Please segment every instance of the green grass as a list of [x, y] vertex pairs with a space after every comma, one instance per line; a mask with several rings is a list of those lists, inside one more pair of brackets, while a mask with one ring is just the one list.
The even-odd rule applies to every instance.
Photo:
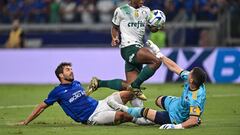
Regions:
[[[75, 122], [65, 115], [61, 108], [56, 104], [46, 110], [40, 116], [27, 126], [18, 126], [12, 125], [15, 123], [26, 118], [33, 109], [34, 107], [13, 108], [9, 108], [9, 106], [31, 105], [35, 105], [44, 100], [49, 92], [53, 87], [53, 85], [0, 85], [0, 135], [16, 134], [43, 135], [51, 135], [55, 134], [68, 135], [95, 135], [93, 134], [100, 135], [135, 135], [168, 135], [172, 134], [183, 135], [192, 135], [196, 134], [201, 135], [208, 135], [212, 134], [221, 135], [240, 135], [240, 84], [207, 84], [207, 100], [204, 113], [202, 119], [203, 123], [200, 127], [184, 130], [159, 130], [157, 125], [153, 126], [140, 126], [128, 123], [117, 126], [93, 126], [83, 125]], [[181, 94], [182, 84], [152, 84], [150, 85], [145, 85], [148, 89], [144, 92], [147, 97], [148, 95], [148, 100], [144, 105], [155, 109], [159, 109], [154, 104], [155, 98], [159, 95], [171, 95], [180, 96]], [[100, 89], [97, 92], [91, 95], [97, 99], [102, 99], [114, 92], [113, 90], [105, 89]]]

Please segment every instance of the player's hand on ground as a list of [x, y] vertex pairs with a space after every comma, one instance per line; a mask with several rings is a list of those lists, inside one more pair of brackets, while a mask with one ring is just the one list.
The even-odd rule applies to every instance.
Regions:
[[113, 38], [112, 41], [111, 45], [114, 46], [116, 46], [120, 44], [120, 40], [117, 38]]
[[23, 126], [23, 125], [27, 125], [25, 121], [21, 121], [17, 123], [16, 124], [16, 125]]
[[161, 125], [159, 129], [184, 129], [181, 124], [176, 125], [174, 124], [163, 124], [162, 127]]

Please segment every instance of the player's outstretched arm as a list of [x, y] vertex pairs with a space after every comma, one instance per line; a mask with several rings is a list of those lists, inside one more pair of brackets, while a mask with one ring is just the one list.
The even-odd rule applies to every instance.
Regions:
[[18, 123], [18, 125], [27, 125], [29, 123], [41, 114], [48, 106], [45, 102], [43, 102], [39, 104], [27, 118], [26, 120], [25, 118], [25, 120]]
[[167, 67], [167, 68], [173, 72], [174, 72], [179, 75], [183, 69], [180, 67], [173, 61], [167, 57], [163, 55], [160, 51], [160, 50], [156, 44], [155, 44], [150, 40], [149, 39], [146, 43], [146, 44], [153, 52], [156, 56], [157, 58], [161, 59], [161, 60]]
[[159, 59], [161, 59], [163, 63], [167, 66], [167, 68], [173, 72], [174, 72], [179, 75], [181, 72], [182, 71], [184, 70], [180, 67], [173, 61], [167, 57], [165, 56], [163, 56]]
[[175, 125], [177, 124], [164, 124], [159, 128], [162, 129], [182, 129], [194, 127], [194, 126], [199, 125], [199, 118], [196, 116], [190, 116], [188, 120], [180, 124]]
[[182, 123], [182, 127], [184, 128], [188, 128], [193, 127], [197, 125], [199, 125], [199, 117], [195, 116], [190, 116], [188, 120]]

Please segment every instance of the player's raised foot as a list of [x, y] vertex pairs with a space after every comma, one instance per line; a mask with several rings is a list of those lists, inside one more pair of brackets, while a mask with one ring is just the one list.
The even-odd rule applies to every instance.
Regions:
[[129, 85], [128, 90], [133, 92], [136, 97], [142, 100], [146, 101], [147, 99], [147, 97], [143, 94], [142, 90], [145, 90], [147, 88], [133, 88], [130, 86]]
[[86, 95], [90, 95], [91, 94], [98, 89], [98, 80], [100, 80], [96, 77], [93, 77], [90, 82], [90, 83], [86, 92]]

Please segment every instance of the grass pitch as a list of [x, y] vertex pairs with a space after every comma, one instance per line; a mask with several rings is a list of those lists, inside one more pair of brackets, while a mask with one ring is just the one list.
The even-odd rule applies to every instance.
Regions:
[[[75, 122], [65, 115], [57, 103], [47, 109], [40, 116], [27, 126], [17, 126], [13, 124], [24, 119], [32, 112], [34, 105], [36, 105], [45, 99], [50, 91], [54, 86], [52, 85], [0, 85], [0, 135], [20, 134], [39, 135], [75, 135], [137, 135], [169, 135], [173, 134], [178, 135], [208, 135], [212, 134], [217, 135], [240, 135], [240, 84], [207, 84], [207, 97], [205, 111], [202, 117], [202, 126], [184, 130], [158, 130], [159, 125], [151, 126], [140, 126], [128, 123], [116, 126], [93, 126], [83, 125]], [[145, 85], [148, 89], [143, 93], [148, 97], [148, 101], [145, 102], [145, 106], [158, 109], [154, 104], [155, 98], [159, 95], [167, 95], [180, 96], [182, 91], [182, 84], [173, 83], [175, 84], [153, 84]], [[108, 89], [101, 89], [91, 95], [97, 99], [102, 99], [109, 95], [115, 91]]]

